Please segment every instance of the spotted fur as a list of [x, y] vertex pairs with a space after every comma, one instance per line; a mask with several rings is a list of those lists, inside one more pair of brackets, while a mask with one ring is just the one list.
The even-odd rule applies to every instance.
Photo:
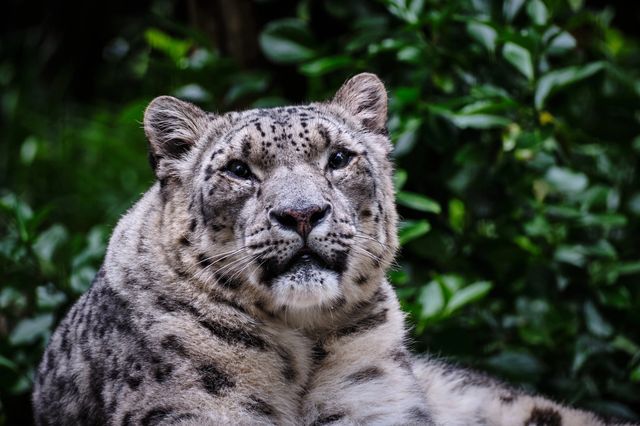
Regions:
[[111, 238], [104, 263], [88, 292], [73, 306], [53, 336], [37, 372], [33, 397], [36, 424], [185, 425], [224, 424], [340, 425], [378, 424], [559, 426], [576, 424], [601, 425], [606, 423], [589, 414], [565, 408], [541, 398], [522, 394], [487, 378], [428, 359], [414, 361], [406, 350], [404, 319], [394, 292], [384, 277], [397, 248], [390, 142], [386, 135], [386, 91], [377, 76], [362, 73], [348, 81], [330, 102], [214, 115], [171, 97], [156, 98], [145, 111], [144, 128], [149, 141], [149, 159], [158, 181], [120, 221]]

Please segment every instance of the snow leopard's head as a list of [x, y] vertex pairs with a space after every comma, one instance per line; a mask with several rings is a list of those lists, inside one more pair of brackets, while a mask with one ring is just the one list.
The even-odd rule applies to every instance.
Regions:
[[302, 309], [331, 306], [365, 293], [368, 287], [379, 284], [396, 251], [396, 215], [392, 182], [391, 145], [386, 133], [387, 95], [382, 82], [374, 74], [360, 74], [347, 81], [331, 101], [306, 105], [251, 110], [220, 115], [206, 113], [193, 105], [165, 96], [156, 98], [145, 111], [144, 127], [150, 143], [150, 158], [161, 187], [162, 199], [171, 206], [167, 227], [176, 259], [183, 264], [184, 273], [215, 284], [229, 291], [238, 291], [248, 286], [275, 307]]

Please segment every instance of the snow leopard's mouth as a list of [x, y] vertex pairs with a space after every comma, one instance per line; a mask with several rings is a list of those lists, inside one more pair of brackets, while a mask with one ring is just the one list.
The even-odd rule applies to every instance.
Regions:
[[327, 269], [332, 269], [322, 257], [318, 255], [310, 249], [306, 247], [301, 248], [286, 264], [283, 273], [301, 267], [307, 266], [311, 267], [315, 267]]
[[317, 270], [326, 270], [336, 272], [340, 272], [344, 269], [343, 262], [333, 262], [327, 261], [324, 257], [308, 247], [304, 246], [293, 256], [287, 261], [281, 264], [274, 260], [268, 260], [263, 265], [263, 274], [262, 278], [265, 283], [269, 283], [275, 278], [282, 275], [299, 272]]

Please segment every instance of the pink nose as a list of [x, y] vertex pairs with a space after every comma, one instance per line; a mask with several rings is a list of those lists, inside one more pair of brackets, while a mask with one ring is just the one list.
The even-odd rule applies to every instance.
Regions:
[[312, 229], [324, 220], [330, 211], [330, 206], [328, 205], [321, 207], [317, 205], [313, 205], [300, 209], [292, 209], [292, 208], [273, 211], [270, 214], [272, 221], [287, 229], [295, 231], [305, 239], [308, 236]]

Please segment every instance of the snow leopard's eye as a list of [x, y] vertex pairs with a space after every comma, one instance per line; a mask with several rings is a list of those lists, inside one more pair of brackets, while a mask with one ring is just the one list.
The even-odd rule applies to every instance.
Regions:
[[334, 170], [343, 168], [347, 166], [351, 160], [353, 156], [352, 152], [342, 149], [344, 150], [339, 150], [331, 154], [328, 161], [328, 168]]
[[238, 160], [233, 160], [226, 164], [225, 170], [227, 171], [236, 177], [243, 179], [250, 179], [254, 176], [250, 169], [248, 165], [242, 161]]

